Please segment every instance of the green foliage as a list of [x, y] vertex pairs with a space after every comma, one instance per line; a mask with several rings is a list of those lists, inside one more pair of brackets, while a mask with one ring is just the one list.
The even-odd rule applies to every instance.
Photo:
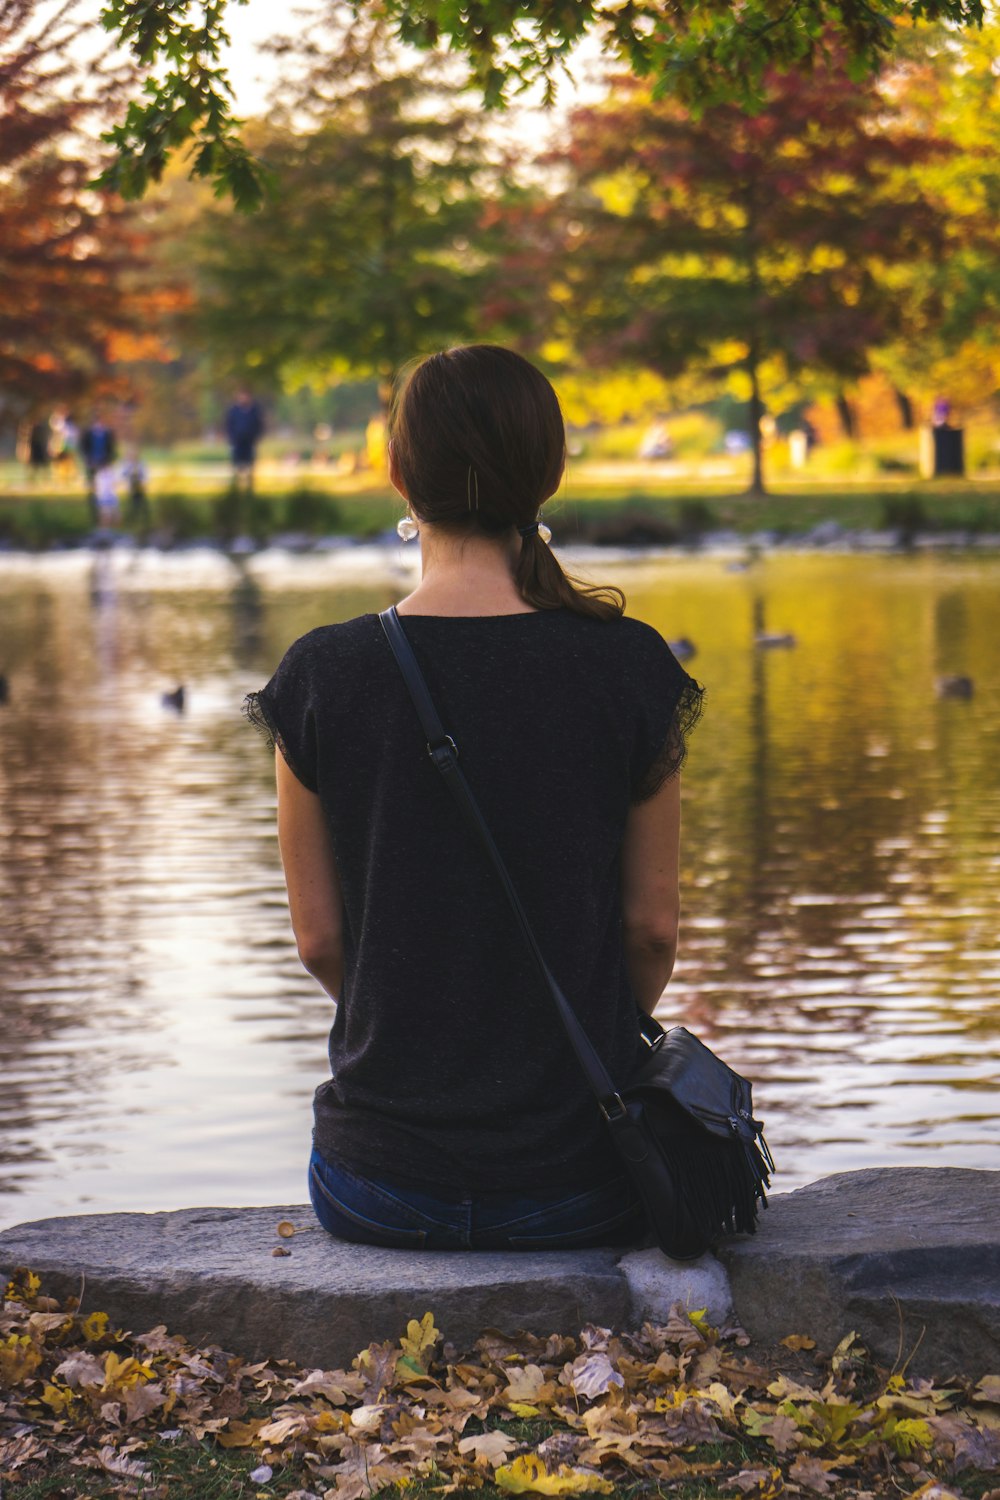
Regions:
[[894, 82], [897, 107], [916, 130], [926, 130], [928, 120], [949, 148], [946, 154], [913, 164], [914, 184], [937, 204], [948, 225], [948, 254], [915, 259], [895, 276], [900, 298], [908, 313], [897, 335], [879, 354], [878, 363], [896, 385], [929, 401], [943, 392], [960, 408], [979, 407], [1000, 388], [1000, 349], [996, 336], [1000, 304], [1000, 98], [997, 88], [996, 60], [1000, 46], [1000, 18], [993, 12], [982, 31], [957, 39], [946, 29], [921, 31], [907, 40], [906, 59]]
[[113, 126], [103, 138], [116, 149], [116, 159], [100, 178], [101, 185], [129, 198], [142, 197], [150, 182], [158, 182], [174, 149], [190, 146], [192, 174], [212, 180], [219, 194], [230, 194], [238, 207], [246, 210], [260, 203], [267, 174], [239, 140], [239, 123], [229, 109], [233, 91], [220, 61], [222, 48], [230, 40], [224, 24], [227, 0], [151, 0], [108, 0], [101, 14], [105, 30], [117, 33], [141, 67], [151, 69], [144, 86], [145, 99], [130, 101], [124, 119]]
[[286, 528], [293, 532], [303, 532], [314, 535], [335, 533], [343, 529], [343, 516], [340, 506], [334, 497], [315, 490], [301, 488], [291, 492], [285, 500], [284, 521]]
[[[500, 105], [532, 85], [540, 85], [547, 102], [552, 100], [571, 51], [587, 32], [599, 35], [604, 55], [649, 78], [657, 96], [672, 94], [697, 110], [729, 99], [755, 110], [764, 98], [768, 69], [811, 68], [832, 46], [845, 51], [852, 77], [861, 78], [892, 52], [901, 22], [938, 19], [966, 28], [982, 24], [984, 0], [770, 0], [744, 0], [738, 8], [725, 0], [503, 0], [387, 0], [380, 8], [403, 43], [464, 56], [489, 105]], [[262, 199], [261, 165], [243, 147], [230, 109], [231, 88], [220, 61], [225, 32], [226, 0], [204, 0], [196, 9], [190, 0], [104, 0], [103, 25], [119, 34], [143, 66], [166, 64], [148, 81], [145, 101], [132, 103], [124, 121], [109, 134], [120, 156], [106, 181], [128, 194], [137, 194], [161, 175], [170, 152], [192, 141], [194, 169], [246, 208]], [[349, 0], [358, 16], [372, 11], [362, 0]]]
[[275, 513], [268, 499], [255, 493], [248, 494], [234, 484], [212, 502], [210, 510], [210, 526], [213, 533], [225, 540], [231, 540], [238, 536], [247, 535], [256, 540], [264, 540], [274, 528]]
[[309, 385], [322, 389], [342, 379], [374, 377], [384, 385], [410, 357], [472, 335], [489, 257], [472, 246], [482, 209], [482, 180], [487, 170], [479, 120], [454, 84], [429, 69], [399, 66], [376, 24], [346, 32], [326, 16], [313, 45], [302, 42], [304, 74], [259, 133], [258, 148], [273, 170], [274, 187], [259, 211], [234, 234], [230, 215], [219, 210], [206, 213], [190, 251], [198, 267], [194, 320], [198, 335], [218, 365], [287, 390]]
[[177, 541], [186, 541], [205, 534], [208, 529], [208, 518], [204, 507], [179, 494], [166, 494], [156, 497], [152, 508], [155, 528]]
[[883, 502], [881, 524], [884, 529], [899, 531], [904, 538], [911, 538], [916, 534], [927, 528], [928, 520], [926, 509], [920, 497], [916, 495], [906, 494], [897, 496], [887, 496]]
[[8, 546], [33, 550], [42, 550], [57, 546], [73, 545], [83, 540], [93, 527], [89, 508], [84, 500], [71, 501], [40, 498], [20, 503], [6, 501], [0, 504], [0, 542]]
[[[755, 485], [760, 485], [762, 392], [811, 372], [849, 381], [866, 371], [870, 349], [896, 335], [905, 322], [901, 298], [890, 274], [896, 267], [942, 254], [947, 228], [938, 206], [911, 181], [913, 165], [940, 159], [947, 151], [934, 137], [903, 122], [887, 94], [870, 83], [856, 83], [842, 59], [833, 58], [810, 74], [767, 74], [761, 110], [752, 117], [730, 104], [714, 104], [697, 115], [628, 78], [617, 79], [603, 104], [574, 112], [562, 160], [572, 184], [553, 214], [549, 260], [557, 266], [554, 331], [568, 349], [596, 363], [643, 365], [669, 380], [698, 368], [751, 401], [748, 426], [755, 439]], [[520, 268], [526, 288], [539, 258], [528, 251]]]

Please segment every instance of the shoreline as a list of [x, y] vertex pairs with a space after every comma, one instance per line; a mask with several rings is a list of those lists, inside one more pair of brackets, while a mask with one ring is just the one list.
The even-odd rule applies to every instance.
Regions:
[[[157, 559], [170, 569], [175, 565], [211, 561], [222, 564], [233, 578], [243, 577], [270, 561], [339, 564], [334, 570], [354, 576], [371, 570], [383, 582], [387, 573], [408, 576], [418, 570], [419, 548], [407, 547], [390, 531], [372, 539], [340, 534], [316, 537], [298, 533], [280, 533], [261, 543], [245, 535], [230, 541], [208, 537], [179, 541], [139, 540], [127, 534], [98, 532], [78, 540], [34, 548], [0, 543], [0, 572], [23, 573], [58, 563], [93, 565], [105, 560], [112, 571], [125, 573]], [[667, 560], [717, 560], [737, 572], [770, 554], [891, 556], [896, 557], [1000, 553], [1000, 532], [930, 531], [910, 535], [900, 530], [847, 528], [831, 521], [801, 532], [760, 531], [744, 535], [729, 529], [712, 531], [687, 541], [554, 539], [553, 547], [570, 566]]]
[[[758, 1348], [807, 1329], [822, 1350], [833, 1350], [853, 1328], [876, 1358], [890, 1365], [909, 1347], [913, 1373], [995, 1373], [1000, 1352], [1000, 1235], [993, 1210], [1000, 1175], [997, 1171], [926, 1167], [852, 1170], [821, 1178], [794, 1192], [771, 1194], [755, 1235], [727, 1239], [694, 1262], [674, 1263], [656, 1249], [633, 1248], [496, 1252], [390, 1250], [336, 1240], [319, 1230], [307, 1205], [191, 1209], [145, 1214], [89, 1214], [26, 1222], [0, 1233], [0, 1277], [27, 1266], [61, 1297], [77, 1292], [83, 1275], [89, 1296], [125, 1328], [164, 1323], [197, 1342], [215, 1342], [250, 1359], [279, 1357], [325, 1367], [347, 1360], [373, 1338], [388, 1337], [400, 1318], [430, 1306], [455, 1340], [473, 1340], [483, 1328], [523, 1328], [542, 1336], [577, 1328], [584, 1322], [619, 1328], [663, 1319], [674, 1304], [700, 1309], [719, 1325], [734, 1315]], [[284, 1219], [297, 1227], [289, 1248], [277, 1227]]]

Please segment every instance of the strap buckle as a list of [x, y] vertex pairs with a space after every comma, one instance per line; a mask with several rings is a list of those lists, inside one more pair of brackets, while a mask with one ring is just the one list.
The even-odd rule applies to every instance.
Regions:
[[444, 740], [436, 745], [427, 744], [427, 753], [436, 766], [440, 766], [442, 761], [446, 764], [452, 760], [458, 758], [459, 753], [458, 748], [453, 738], [449, 735], [445, 735]]
[[[624, 1102], [619, 1094], [615, 1093], [606, 1100], [598, 1100], [598, 1106], [607, 1123], [613, 1123], [621, 1119], [628, 1113]], [[609, 1112], [608, 1103], [612, 1106], [614, 1113]]]

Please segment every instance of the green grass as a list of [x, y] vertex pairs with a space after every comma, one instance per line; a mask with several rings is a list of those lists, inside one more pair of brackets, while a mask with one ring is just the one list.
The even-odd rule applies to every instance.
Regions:
[[[785, 536], [803, 535], [823, 521], [837, 521], [845, 530], [899, 529], [909, 536], [938, 531], [1000, 534], [1000, 481], [921, 481], [889, 479], [862, 485], [776, 484], [766, 496], [739, 494], [722, 484], [670, 481], [588, 480], [586, 469], [548, 503], [545, 514], [558, 542], [665, 544], [696, 542], [704, 533], [725, 528], [747, 538], [760, 531]], [[253, 497], [237, 497], [227, 488], [154, 488], [149, 522], [136, 526], [124, 519], [122, 532], [162, 543], [228, 539], [245, 533], [261, 543], [284, 532], [369, 538], [395, 526], [403, 504], [383, 479], [368, 474], [257, 488]], [[0, 544], [33, 550], [81, 542], [93, 530], [89, 509], [83, 495], [20, 493], [0, 494]]]

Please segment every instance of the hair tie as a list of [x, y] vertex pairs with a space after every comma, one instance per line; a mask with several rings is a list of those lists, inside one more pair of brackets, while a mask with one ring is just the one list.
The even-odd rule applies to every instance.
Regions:
[[517, 528], [519, 534], [522, 538], [526, 539], [538, 533], [540, 524], [538, 520], [533, 521], [535, 522]]

